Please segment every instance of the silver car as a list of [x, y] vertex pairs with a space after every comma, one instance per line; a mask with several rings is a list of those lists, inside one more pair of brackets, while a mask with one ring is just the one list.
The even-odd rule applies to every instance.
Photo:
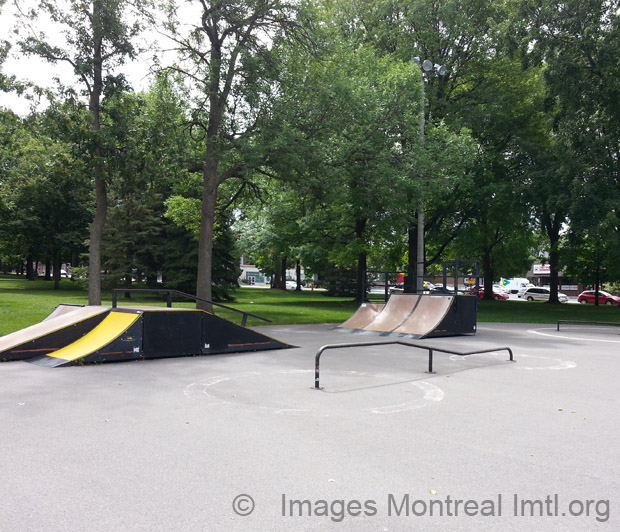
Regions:
[[[548, 301], [550, 297], [550, 289], [545, 287], [529, 287], [523, 294], [518, 296], [528, 301]], [[558, 299], [560, 303], [568, 303], [568, 295], [558, 292]]]

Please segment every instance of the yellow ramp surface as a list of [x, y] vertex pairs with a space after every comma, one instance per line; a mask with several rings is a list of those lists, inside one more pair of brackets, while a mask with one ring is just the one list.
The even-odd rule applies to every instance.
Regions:
[[74, 361], [89, 355], [101, 349], [116, 339], [140, 318], [140, 314], [120, 312], [111, 312], [101, 323], [83, 337], [69, 345], [59, 350], [52, 352], [47, 356], [68, 361]]

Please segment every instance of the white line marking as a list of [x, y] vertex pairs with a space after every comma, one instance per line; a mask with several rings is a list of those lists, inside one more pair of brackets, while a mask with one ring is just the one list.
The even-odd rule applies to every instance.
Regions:
[[444, 397], [444, 393], [441, 389], [434, 385], [426, 382], [415, 382], [414, 385], [425, 391], [424, 397], [420, 399], [400, 404], [372, 408], [370, 412], [378, 414], [384, 414], [402, 412], [422, 408], [432, 403], [441, 401]]
[[531, 329], [526, 332], [552, 338], [561, 339], [575, 340], [587, 342], [592, 342], [615, 343], [620, 343], [620, 340], [609, 340], [594, 338], [584, 338], [574, 337], [557, 334], [550, 334], [541, 332], [539, 331], [546, 330], [557, 330], [553, 328], [542, 328], [540, 329]]

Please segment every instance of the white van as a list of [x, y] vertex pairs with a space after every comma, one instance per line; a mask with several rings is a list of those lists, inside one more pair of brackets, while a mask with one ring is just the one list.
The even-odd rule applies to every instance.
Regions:
[[501, 286], [506, 292], [514, 294], [518, 293], [521, 289], [525, 289], [535, 286], [526, 278], [513, 278], [509, 279], [501, 278], [500, 283]]

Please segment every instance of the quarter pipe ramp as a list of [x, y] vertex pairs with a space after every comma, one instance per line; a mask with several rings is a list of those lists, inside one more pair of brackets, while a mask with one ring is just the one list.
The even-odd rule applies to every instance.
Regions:
[[476, 333], [476, 298], [472, 296], [397, 294], [393, 294], [385, 305], [375, 313], [374, 319], [365, 323], [360, 316], [368, 316], [369, 312], [360, 308], [351, 318], [337, 328], [344, 330], [400, 337], [417, 338], [471, 334]]

